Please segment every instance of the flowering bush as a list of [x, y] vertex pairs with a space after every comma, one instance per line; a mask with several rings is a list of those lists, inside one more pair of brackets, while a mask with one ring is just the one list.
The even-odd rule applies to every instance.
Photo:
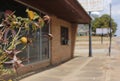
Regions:
[[[4, 66], [2, 65], [7, 64], [12, 64], [14, 71], [17, 72], [17, 70], [19, 67], [23, 67], [24, 65], [22, 64], [22, 60], [17, 57], [17, 53], [18, 54], [23, 51], [24, 47], [25, 49], [27, 44], [28, 46], [31, 42], [32, 44], [32, 40], [33, 39], [29, 38], [29, 32], [32, 33], [33, 33], [38, 29], [44, 26], [45, 21], [49, 22], [50, 19], [48, 15], [47, 15], [42, 18], [35, 12], [32, 11], [28, 9], [26, 9], [27, 15], [28, 13], [28, 18], [18, 17], [15, 15], [15, 12], [11, 12], [10, 10], [5, 14], [5, 18], [2, 21], [0, 25], [0, 74], [5, 71]], [[17, 46], [19, 45], [21, 44], [24, 46], [20, 49], [18, 49]], [[12, 60], [7, 60], [10, 59]]]

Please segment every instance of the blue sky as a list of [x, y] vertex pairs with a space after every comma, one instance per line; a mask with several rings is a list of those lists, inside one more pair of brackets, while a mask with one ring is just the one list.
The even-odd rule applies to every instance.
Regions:
[[[111, 8], [112, 12], [111, 10], [112, 16], [112, 17], [117, 24], [118, 25], [117, 28], [116, 35], [119, 36], [120, 36], [120, 0], [112, 0], [112, 10]], [[106, 5], [106, 8], [101, 12], [99, 13], [102, 14], [106, 14], [104, 13], [110, 14], [110, 12], [109, 5]]]

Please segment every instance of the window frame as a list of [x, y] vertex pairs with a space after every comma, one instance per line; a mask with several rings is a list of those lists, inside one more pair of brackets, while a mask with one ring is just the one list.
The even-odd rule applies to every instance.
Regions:
[[60, 42], [61, 40], [61, 45], [68, 45], [69, 39], [69, 28], [67, 27], [61, 26], [61, 32], [60, 33], [61, 37]]

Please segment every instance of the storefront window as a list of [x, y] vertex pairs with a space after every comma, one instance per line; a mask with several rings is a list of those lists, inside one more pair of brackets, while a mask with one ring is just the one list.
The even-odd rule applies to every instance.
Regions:
[[42, 58], [44, 59], [48, 59], [49, 57], [49, 36], [48, 38], [49, 30], [49, 24], [47, 22], [42, 29], [42, 47], [41, 45], [42, 49]]
[[[28, 64], [36, 62], [41, 61], [48, 59], [49, 59], [49, 40], [48, 36], [49, 30], [49, 24], [47, 23], [45, 23], [44, 27], [43, 27], [39, 29], [34, 33], [29, 32], [29, 36], [31, 37], [32, 41], [33, 42], [29, 45], [27, 45], [27, 46], [22, 52], [17, 55], [19, 57], [21, 58], [19, 59], [22, 59], [24, 64]], [[27, 7], [22, 5], [22, 4], [17, 3], [17, 2], [12, 1], [8, 0], [10, 1], [1, 0], [0, 3], [1, 4], [0, 7], [0, 21], [1, 21], [3, 17], [4, 19], [4, 12], [7, 10], [15, 11], [15, 15], [23, 17], [27, 17], [26, 14], [26, 12], [25, 11]], [[18, 48], [19, 49], [20, 49], [24, 46], [20, 45], [16, 47]], [[42, 13], [38, 12], [38, 14], [40, 13], [40, 14], [41, 16], [41, 17], [45, 15], [46, 14], [42, 14]], [[33, 8], [32, 10], [34, 10]]]

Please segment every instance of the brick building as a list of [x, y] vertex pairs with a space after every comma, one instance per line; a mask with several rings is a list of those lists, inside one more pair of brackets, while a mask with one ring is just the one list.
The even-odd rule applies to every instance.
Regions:
[[[19, 70], [22, 73], [24, 73], [38, 69], [42, 67], [48, 66], [52, 64], [53, 65], [58, 64], [62, 62], [66, 61], [72, 58], [74, 58], [73, 57], [75, 42], [77, 27], [78, 24], [85, 24], [89, 23], [91, 19], [89, 16], [82, 7], [77, 0], [0, 0], [0, 12], [4, 12], [7, 9], [11, 10], [16, 11], [16, 15], [19, 15], [26, 16], [24, 12], [26, 8], [32, 9], [33, 10], [40, 14], [42, 16], [46, 14], [50, 16], [51, 18], [50, 24], [45, 24], [45, 26], [34, 34], [35, 35], [36, 35], [35, 41], [34, 41], [32, 46], [28, 46], [20, 56], [21, 57], [28, 58], [30, 59], [24, 62], [25, 66]], [[53, 35], [53, 36], [52, 40], [45, 36], [49, 34], [49, 33]]]

